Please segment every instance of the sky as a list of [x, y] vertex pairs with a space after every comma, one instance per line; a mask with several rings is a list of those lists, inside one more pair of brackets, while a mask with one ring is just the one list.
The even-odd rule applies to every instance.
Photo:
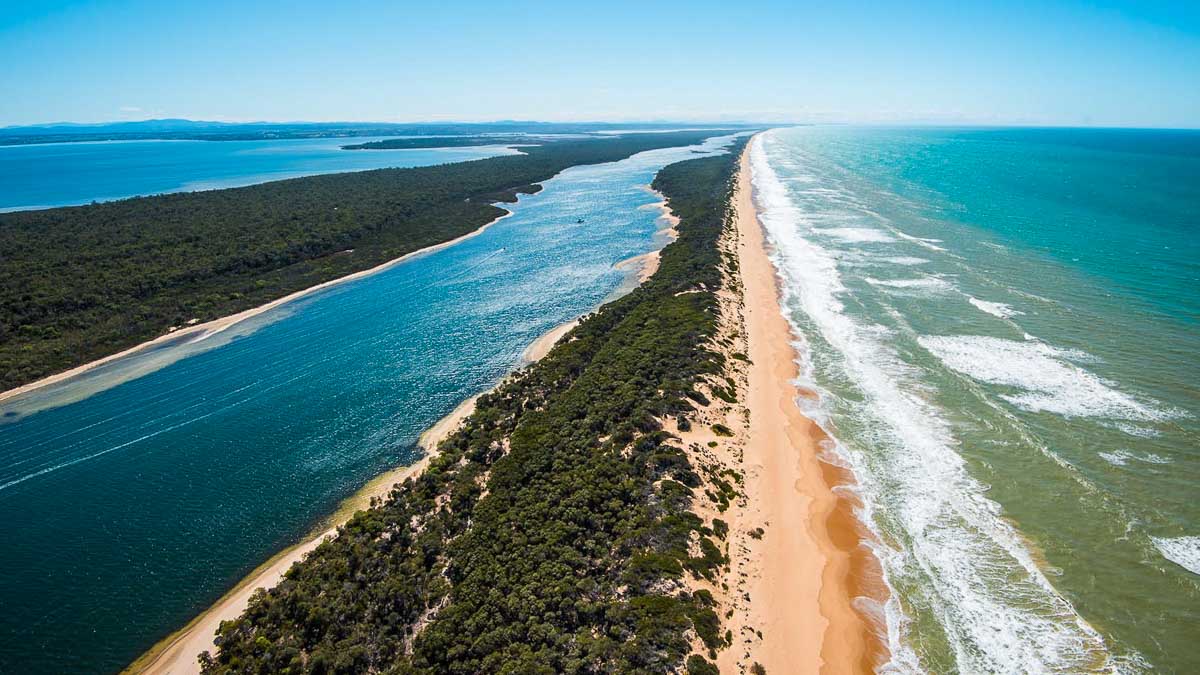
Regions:
[[484, 121], [502, 119], [565, 121], [732, 121], [1200, 127], [1200, 2], [1139, 2], [1135, 0], [1015, 2], [926, 1], [888, 2], [724, 1], [484, 2], [343, 1], [240, 2], [12, 0], [0, 3], [0, 126], [63, 121], [92, 122], [170, 117], [222, 121]]

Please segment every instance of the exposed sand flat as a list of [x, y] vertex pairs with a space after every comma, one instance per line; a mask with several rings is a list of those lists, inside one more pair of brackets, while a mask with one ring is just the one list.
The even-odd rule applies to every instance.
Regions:
[[660, 252], [656, 250], [620, 261], [614, 265], [615, 269], [626, 272], [636, 270], [638, 283], [642, 283], [651, 277], [657, 269], [659, 264]]
[[752, 659], [762, 664], [768, 673], [838, 673], [869, 672], [882, 656], [882, 646], [868, 622], [852, 605], [853, 598], [861, 593], [859, 580], [866, 556], [850, 506], [830, 489], [846, 478], [819, 459], [820, 443], [827, 437], [816, 424], [802, 415], [795, 400], [804, 394], [793, 385], [799, 373], [790, 328], [781, 312], [775, 270], [770, 261], [751, 195], [748, 152], [741, 159], [736, 200], [739, 262], [744, 288], [744, 317], [750, 362], [745, 402], [750, 412], [743, 457], [748, 519], [760, 521], [765, 532], [761, 539], [745, 539], [746, 552], [731, 551], [731, 556], [751, 556], [747, 588], [749, 599], [746, 623], [763, 636], [752, 648]]
[[0, 393], [0, 401], [27, 393], [80, 375], [104, 364], [127, 357], [170, 340], [177, 340], [186, 336], [205, 337], [223, 331], [237, 324], [303, 297], [327, 288], [378, 273], [418, 255], [430, 253], [453, 245], [467, 239], [477, 236], [496, 223], [509, 216], [512, 212], [507, 212], [492, 221], [475, 230], [456, 238], [414, 251], [374, 267], [331, 280], [290, 294], [257, 307], [211, 321], [191, 325], [170, 331], [158, 337], [105, 357]]
[[[660, 262], [661, 248], [620, 261], [614, 267], [619, 270], [626, 271], [637, 270], [637, 283], [643, 283], [647, 280], [657, 271]], [[676, 228], [679, 223], [679, 218], [672, 212], [661, 194], [647, 186], [648, 190], [659, 197], [661, 201], [645, 205], [638, 208], [660, 210], [659, 222], [667, 226], [656, 232], [656, 238], [665, 244], [675, 240], [678, 235]]]

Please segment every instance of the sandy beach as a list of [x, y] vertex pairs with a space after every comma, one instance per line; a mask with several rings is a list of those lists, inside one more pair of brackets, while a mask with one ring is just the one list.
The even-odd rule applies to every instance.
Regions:
[[525, 364], [536, 362], [542, 358], [569, 332], [578, 325], [580, 320], [576, 319], [559, 325], [542, 335], [527, 347], [522, 355], [522, 360]]
[[105, 364], [128, 357], [166, 342], [192, 336], [199, 338], [218, 333], [249, 319], [324, 289], [381, 272], [416, 256], [440, 250], [479, 235], [496, 223], [512, 214], [507, 211], [495, 219], [475, 230], [453, 239], [414, 251], [371, 268], [341, 277], [295, 292], [262, 305], [228, 316], [172, 330], [158, 337], [105, 357], [0, 393], [0, 401], [22, 395], [44, 387], [68, 380]]
[[751, 650], [752, 660], [761, 663], [769, 673], [839, 673], [870, 672], [883, 656], [883, 647], [870, 624], [853, 606], [853, 599], [863, 593], [861, 582], [868, 560], [850, 504], [831, 489], [848, 478], [819, 459], [824, 432], [800, 412], [795, 399], [808, 394], [795, 387], [798, 369], [791, 330], [780, 310], [777, 279], [752, 200], [748, 151], [742, 156], [736, 196], [738, 252], [744, 292], [744, 316], [749, 362], [745, 400], [750, 414], [742, 459], [745, 470], [746, 516], [759, 523], [765, 534], [744, 540], [744, 549], [731, 554], [750, 557], [746, 591], [750, 598], [745, 622], [763, 635]]

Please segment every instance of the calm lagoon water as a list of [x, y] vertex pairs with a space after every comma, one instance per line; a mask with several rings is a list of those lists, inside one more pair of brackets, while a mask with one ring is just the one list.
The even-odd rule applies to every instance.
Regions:
[[381, 139], [365, 138], [326, 138], [250, 141], [147, 140], [0, 146], [0, 211], [6, 211], [83, 204], [160, 193], [234, 187], [308, 175], [394, 167], [412, 167], [470, 160], [519, 152], [505, 146], [357, 151], [341, 150], [342, 145]]
[[1097, 670], [1200, 672], [1200, 389], [1200, 131], [863, 129], [813, 127], [772, 131], [753, 147], [756, 194], [785, 284], [786, 310], [803, 340], [808, 384], [822, 394], [812, 413], [839, 439], [834, 456], [854, 469], [894, 599], [879, 610], [889, 626], [894, 665], [901, 671], [966, 672], [1083, 672]]
[[526, 345], [554, 326], [592, 310], [629, 280], [613, 264], [659, 247], [660, 213], [647, 186], [661, 166], [724, 147], [727, 137], [700, 146], [647, 152], [621, 162], [569, 169], [511, 208], [515, 214], [455, 246], [415, 258], [373, 276], [328, 289], [266, 316], [248, 328], [209, 337], [213, 348], [185, 347], [186, 359], [151, 353], [139, 376], [108, 388], [112, 370], [74, 382], [52, 394], [56, 407], [19, 400], [0, 406], [0, 414], [18, 412], [0, 430], [0, 596], [0, 672], [61, 673], [115, 672], [200, 611], [275, 551], [301, 538], [372, 476], [414, 460], [418, 434], [464, 399], [489, 387], [516, 366]]

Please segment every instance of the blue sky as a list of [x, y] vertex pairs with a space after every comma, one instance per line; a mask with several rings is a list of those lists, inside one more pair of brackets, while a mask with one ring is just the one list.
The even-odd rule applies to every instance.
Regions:
[[357, 120], [390, 121], [526, 119], [557, 120], [722, 120], [971, 123], [1200, 127], [1200, 2], [872, 2], [653, 2], [316, 2], [24, 1], [0, 2], [0, 125], [173, 117], [213, 120]]

